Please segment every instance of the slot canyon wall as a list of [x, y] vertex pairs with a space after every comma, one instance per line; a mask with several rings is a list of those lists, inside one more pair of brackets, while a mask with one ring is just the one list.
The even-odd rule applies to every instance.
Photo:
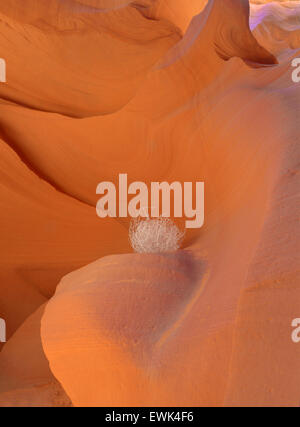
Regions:
[[[292, 61], [300, 56], [300, 1], [190, 0], [8, 0], [0, 4], [0, 57], [6, 60], [6, 82], [0, 83], [0, 316], [7, 324], [7, 341], [0, 346], [0, 406], [300, 406], [300, 345], [292, 341], [292, 320], [300, 317], [300, 227], [299, 178], [300, 84], [292, 80]], [[181, 249], [173, 253], [133, 254], [128, 237], [130, 219], [96, 217], [97, 186], [102, 180], [117, 183], [119, 173], [126, 172], [132, 181], [205, 182], [205, 224], [201, 229], [187, 230]]]

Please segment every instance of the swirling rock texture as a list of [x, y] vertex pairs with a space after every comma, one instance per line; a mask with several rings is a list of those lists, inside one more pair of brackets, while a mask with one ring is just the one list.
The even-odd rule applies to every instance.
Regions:
[[[291, 321], [300, 315], [299, 255], [300, 251], [299, 158], [300, 85], [292, 82], [292, 59], [300, 56], [300, 1], [278, 2], [233, 0], [26, 0], [7, 0], [0, 5], [0, 55], [7, 61], [7, 83], [0, 85], [0, 193], [1, 199], [0, 317], [7, 321], [8, 340], [0, 354], [0, 406], [300, 406], [300, 347], [291, 340]], [[118, 174], [126, 172], [132, 181], [205, 181], [206, 222], [202, 229], [187, 232], [182, 250], [168, 254], [132, 254], [128, 239], [129, 221], [96, 218], [96, 184], [107, 180], [117, 183]]]

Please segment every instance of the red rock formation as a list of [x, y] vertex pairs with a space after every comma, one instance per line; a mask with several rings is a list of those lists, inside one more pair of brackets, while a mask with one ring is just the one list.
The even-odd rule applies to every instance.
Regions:
[[[0, 355], [0, 374], [7, 371], [0, 385], [0, 404], [4, 406], [35, 403], [46, 406], [78, 405], [179, 406], [299, 406], [299, 347], [291, 339], [291, 321], [300, 316], [299, 309], [299, 158], [299, 86], [291, 81], [291, 60], [300, 56], [298, 2], [251, 5], [250, 25], [248, 0], [212, 0], [208, 2], [148, 0], [130, 2], [125, 0], [35, 1], [7, 0], [0, 8], [2, 30], [0, 37], [1, 54], [8, 62], [8, 83], [0, 85], [0, 182], [1, 208], [0, 316], [7, 321], [9, 338]], [[126, 172], [132, 181], [205, 182], [205, 227], [187, 233], [182, 252], [164, 255], [130, 254], [128, 235], [129, 220], [98, 219], [95, 208], [97, 183], [108, 180], [117, 183], [119, 173]], [[37, 363], [23, 365], [17, 357], [18, 347], [28, 341], [27, 351]], [[39, 384], [45, 385], [45, 392], [39, 397]]]

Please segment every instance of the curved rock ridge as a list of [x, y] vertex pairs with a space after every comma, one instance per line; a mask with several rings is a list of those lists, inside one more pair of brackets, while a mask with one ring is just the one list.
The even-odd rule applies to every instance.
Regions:
[[274, 2], [257, 5], [255, 4], [251, 5], [251, 28], [257, 40], [265, 47], [275, 55], [282, 55], [287, 51], [299, 48], [300, 42], [299, 17], [300, 15], [300, 1], [288, 1], [279, 4]]
[[[0, 95], [3, 100], [16, 103], [29, 108], [63, 114], [68, 116], [81, 117], [109, 114], [121, 108], [134, 96], [150, 68], [167, 52], [169, 48], [180, 40], [181, 34], [177, 26], [165, 19], [161, 19], [157, 11], [157, 19], [147, 19], [140, 11], [141, 7], [136, 7], [139, 3], [122, 4], [119, 8], [80, 9], [77, 3], [70, 0], [62, 3], [57, 0], [52, 0], [47, 18], [39, 19], [35, 14], [37, 6], [36, 0], [31, 0], [25, 7], [32, 10], [30, 17], [22, 18], [13, 10], [23, 10], [19, 0], [14, 0], [0, 8], [2, 31], [0, 41], [1, 53], [9, 64], [9, 84], [0, 86]], [[214, 44], [220, 56], [226, 60], [235, 55], [254, 62], [271, 63], [276, 62], [274, 57], [257, 44], [248, 27], [248, 0], [211, 0], [204, 15], [209, 15], [208, 22], [198, 44], [205, 40], [205, 48], [209, 50], [208, 44]], [[193, 23], [196, 28], [202, 28], [204, 16]], [[158, 12], [161, 6], [154, 1], [154, 6]], [[4, 14], [6, 10], [11, 12], [12, 18]], [[201, 48], [196, 47], [199, 57], [202, 53]], [[229, 17], [224, 21], [224, 15]], [[94, 60], [97, 51], [97, 61]]]
[[72, 406], [71, 401], [53, 375], [50, 369], [42, 348], [40, 330], [40, 325], [45, 307], [43, 304], [34, 314], [29, 317], [9, 341], [3, 350], [0, 354], [0, 373], [1, 377], [0, 388], [0, 407], [20, 407], [24, 406], [31, 407], [49, 407], [60, 406], [67, 407]]
[[[115, 388], [119, 382], [123, 385], [114, 390], [114, 404], [123, 406], [158, 402], [166, 398], [167, 386], [160, 383], [159, 376], [166, 363], [165, 358], [171, 356], [167, 343], [176, 335], [188, 312], [204, 290], [207, 277], [206, 265], [187, 252], [179, 252], [175, 254], [157, 255], [127, 255], [106, 257], [65, 277], [58, 286], [56, 293], [47, 306], [42, 322], [42, 333], [43, 345], [53, 373], [64, 386], [76, 406], [93, 406], [111, 404], [107, 387]], [[169, 401], [174, 402], [174, 392], [169, 397]], [[197, 282], [201, 282], [201, 290], [197, 289]], [[86, 386], [90, 390], [87, 397]], [[191, 396], [185, 398], [187, 403]]]
[[[176, 49], [170, 51], [167, 56], [147, 76], [142, 86], [134, 98], [119, 112], [101, 117], [91, 118], [84, 121], [71, 120], [65, 117], [38, 112], [9, 105], [2, 105], [0, 122], [5, 130], [5, 140], [19, 153], [23, 155], [34, 170], [56, 187], [86, 203], [95, 205], [96, 199], [95, 188], [100, 180], [113, 180], [116, 184], [120, 170], [128, 169], [133, 181], [143, 176], [143, 180], [154, 181], [157, 174], [164, 178], [168, 164], [160, 144], [155, 143], [151, 162], [156, 164], [155, 168], [144, 168], [145, 160], [153, 150], [153, 140], [161, 138], [154, 133], [156, 126], [152, 119], [172, 112], [186, 103], [191, 103], [192, 98], [203, 89], [218, 80], [219, 75], [222, 81], [226, 63], [215, 50], [219, 39], [215, 29], [215, 22], [223, 23], [222, 14], [230, 10], [233, 6], [232, 0], [227, 0], [225, 9], [223, 2], [211, 1], [205, 11], [197, 17], [182, 41]], [[245, 51], [231, 54], [240, 54], [243, 59], [269, 62], [271, 56], [264, 52], [255, 41], [246, 22], [249, 12], [244, 1], [241, 8], [237, 9], [232, 18], [232, 22], [241, 22], [247, 43], [253, 44], [252, 56]], [[45, 138], [44, 128], [51, 128], [50, 138], [51, 146], [47, 148], [47, 159], [39, 141]], [[223, 39], [223, 49], [235, 49], [232, 40]], [[129, 159], [134, 159], [135, 163], [130, 166], [131, 161], [124, 163], [124, 151]], [[22, 130], [24, 126], [30, 126], [30, 131], [24, 136]], [[38, 119], [41, 126], [28, 125]], [[89, 152], [79, 156], [85, 146]], [[62, 149], [70, 154], [62, 156]], [[178, 84], [183, 78], [185, 84]], [[193, 70], [187, 73], [186, 69]], [[263, 53], [263, 58], [258, 57]]]
[[52, 0], [49, 7], [47, 2], [42, 2], [42, 8], [36, 0], [29, 0], [26, 4], [26, 15], [31, 11], [25, 22], [16, 12], [12, 14], [14, 18], [6, 15], [5, 10], [23, 10], [22, 2], [16, 0], [7, 5], [0, 6], [0, 45], [1, 53], [8, 65], [8, 84], [0, 86], [0, 95], [3, 100], [33, 109], [52, 112], [74, 117], [109, 114], [123, 107], [135, 93], [148, 70], [172, 45], [179, 41], [181, 34], [179, 29], [167, 21], [153, 21], [146, 18], [135, 8], [130, 5], [117, 9], [93, 10], [77, 8], [77, 2]]
[[[292, 82], [292, 59], [300, 57], [299, 2], [250, 2], [243, 0], [135, 0], [27, 0], [7, 0], [0, 5], [0, 52], [7, 62], [7, 84], [0, 84], [0, 218], [1, 244], [0, 271], [0, 318], [6, 319], [8, 340], [0, 354], [0, 406], [299, 406], [299, 347], [291, 339], [293, 319], [299, 318], [298, 305], [300, 291], [299, 268], [299, 112], [300, 86]], [[129, 219], [99, 219], [96, 214], [96, 187], [102, 180], [118, 184], [119, 173], [128, 173], [129, 182], [205, 182], [205, 225], [202, 229], [188, 230], [181, 251], [164, 255], [132, 254], [128, 239]]]
[[[7, 325], [7, 331], [8, 337], [20, 326], [25, 319], [52, 296], [61, 277], [70, 271], [80, 267], [101, 256], [114, 251], [113, 241], [123, 235], [123, 253], [129, 252], [126, 230], [112, 219], [106, 219], [101, 222], [97, 219], [94, 209], [66, 195], [43, 180], [29, 168], [22, 160], [4, 141], [0, 140], [0, 166], [1, 188], [1, 239], [4, 250], [1, 254], [1, 283], [0, 304], [1, 318], [5, 318]], [[89, 241], [89, 248], [84, 247], [82, 243], [86, 237]], [[120, 241], [115, 253], [119, 253], [122, 245]]]

